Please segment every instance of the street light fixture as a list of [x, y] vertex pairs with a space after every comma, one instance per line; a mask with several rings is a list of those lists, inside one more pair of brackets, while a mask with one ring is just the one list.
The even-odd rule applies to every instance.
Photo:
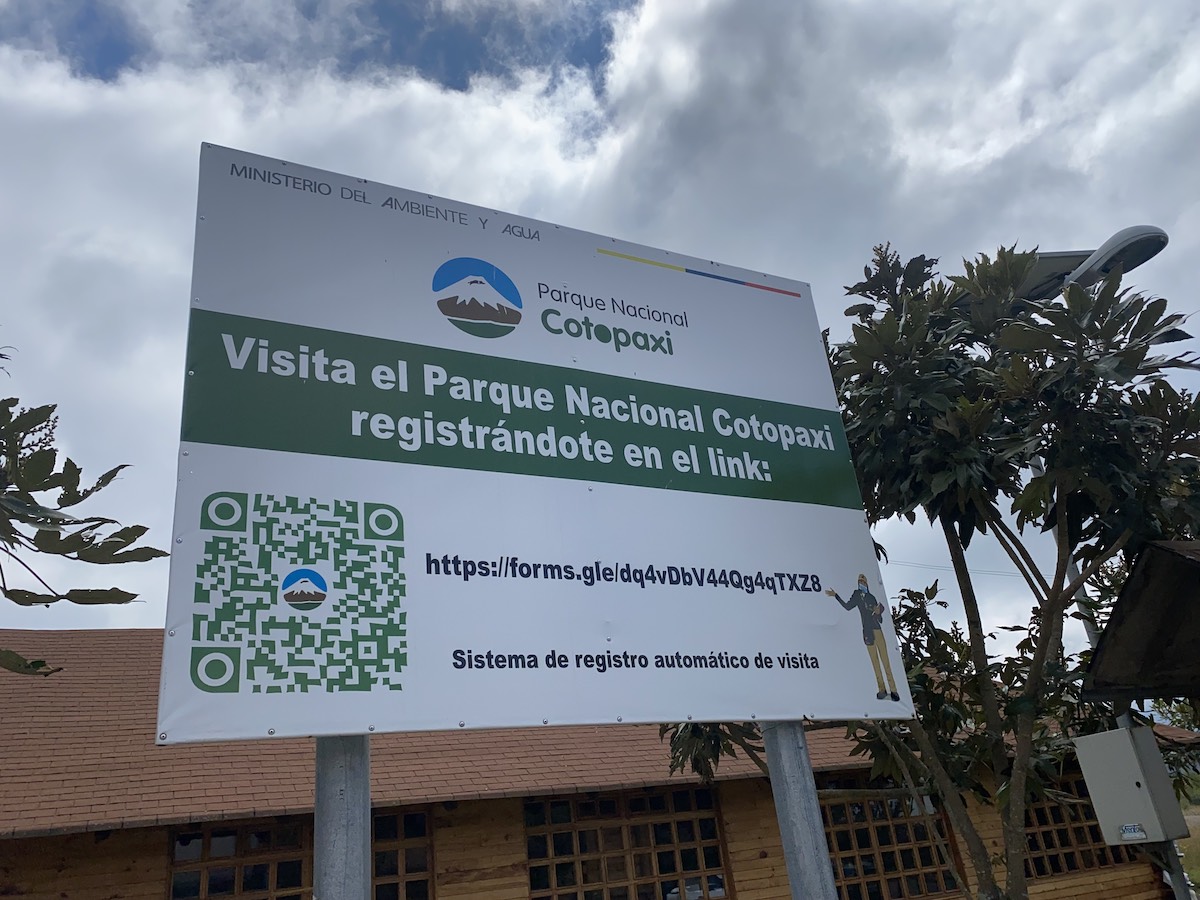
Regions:
[[1080, 266], [1067, 277], [1066, 283], [1075, 283], [1086, 288], [1098, 281], [1120, 266], [1123, 272], [1128, 272], [1155, 256], [1167, 245], [1169, 238], [1165, 231], [1154, 226], [1131, 226], [1116, 233], [1087, 258]]
[[1017, 290], [1017, 296], [1036, 300], [1047, 299], [1057, 294], [1070, 282], [1089, 288], [1119, 266], [1127, 273], [1158, 254], [1168, 243], [1168, 234], [1156, 226], [1140, 225], [1125, 228], [1115, 233], [1096, 250], [1039, 252], [1037, 261], [1033, 269]]

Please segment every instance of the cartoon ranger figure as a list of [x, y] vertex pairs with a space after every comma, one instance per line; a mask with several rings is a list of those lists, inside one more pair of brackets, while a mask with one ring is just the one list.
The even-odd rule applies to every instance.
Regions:
[[882, 623], [885, 607], [869, 590], [867, 576], [859, 574], [857, 587], [848, 600], [843, 600], [837, 592], [831, 589], [825, 590], [826, 594], [833, 597], [847, 610], [857, 609], [862, 621], [863, 639], [872, 663], [878, 688], [877, 699], [888, 697], [895, 702], [899, 700], [882, 629]]

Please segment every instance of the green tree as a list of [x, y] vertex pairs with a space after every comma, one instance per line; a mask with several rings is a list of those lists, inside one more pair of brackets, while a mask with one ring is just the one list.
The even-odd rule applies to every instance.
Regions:
[[1193, 731], [1200, 731], [1200, 698], [1179, 698], [1172, 700], [1155, 700], [1150, 704], [1156, 718], [1178, 727], [1186, 728]]
[[[1037, 301], [1019, 293], [1037, 258], [1008, 248], [964, 262], [965, 275], [943, 279], [933, 272], [937, 260], [920, 256], [903, 263], [890, 246], [879, 246], [861, 281], [846, 290], [861, 301], [846, 311], [856, 319], [850, 340], [831, 349], [831, 363], [869, 521], [925, 515], [944, 536], [964, 610], [965, 626], [936, 624], [937, 588], [903, 592], [894, 614], [919, 718], [909, 723], [854, 723], [850, 730], [873, 760], [875, 774], [915, 783], [938, 796], [961, 839], [984, 898], [1026, 898], [1024, 815], [1029, 799], [1050, 791], [1069, 736], [1106, 726], [1106, 713], [1079, 703], [1080, 660], [1063, 652], [1062, 627], [1078, 592], [1109, 561], [1134, 552], [1149, 539], [1193, 536], [1200, 521], [1200, 403], [1165, 380], [1171, 370], [1197, 367], [1193, 354], [1162, 354], [1161, 346], [1188, 337], [1164, 301], [1121, 289], [1118, 271], [1089, 291], [1072, 284], [1058, 297]], [[999, 544], [1023, 578], [1031, 597], [1029, 621], [1014, 626], [1017, 648], [1011, 655], [995, 652], [996, 635], [985, 632], [965, 550], [980, 535]], [[727, 726], [670, 726], [674, 766], [711, 770], [715, 758], [705, 748], [734, 749]], [[1004, 880], [966, 812], [963, 796], [972, 793], [998, 807], [1004, 829]], [[1052, 534], [1058, 547], [1051, 569], [1039, 565], [1027, 538], [1043, 531]]]
[[[131, 602], [137, 595], [117, 588], [75, 588], [63, 591], [54, 588], [37, 572], [32, 557], [53, 556], [99, 565], [146, 561], [166, 555], [164, 551], [136, 544], [148, 529], [141, 525], [123, 526], [111, 519], [97, 516], [77, 517], [68, 511], [111, 483], [125, 465], [108, 470], [89, 486], [82, 482], [82, 470], [71, 458], [61, 459], [54, 439], [58, 421], [53, 404], [23, 409], [16, 398], [0, 399], [0, 593], [9, 600], [23, 606], [43, 605], [65, 600], [80, 604], [121, 604]], [[40, 659], [27, 659], [14, 650], [0, 647], [0, 667], [19, 674], [50, 675], [59, 670]], [[38, 585], [34, 591], [10, 586], [13, 567], [22, 571]]]

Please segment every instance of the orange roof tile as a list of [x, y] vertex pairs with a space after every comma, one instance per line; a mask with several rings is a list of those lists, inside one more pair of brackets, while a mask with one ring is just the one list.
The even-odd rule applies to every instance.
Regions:
[[[306, 812], [313, 806], [314, 740], [298, 738], [155, 747], [154, 742], [162, 630], [136, 630], [38, 631], [0, 630], [0, 645], [32, 658], [45, 658], [65, 670], [45, 679], [0, 672], [0, 722], [4, 723], [5, 740], [0, 746], [0, 838]], [[668, 775], [668, 753], [655, 726], [612, 725], [372, 735], [371, 745], [372, 799], [377, 806], [440, 801], [634, 788], [695, 779]], [[865, 764], [861, 757], [851, 757], [841, 730], [820, 730], [809, 733], [810, 753], [815, 770], [858, 768]], [[761, 773], [748, 759], [725, 760], [718, 771], [721, 779], [755, 777]]]

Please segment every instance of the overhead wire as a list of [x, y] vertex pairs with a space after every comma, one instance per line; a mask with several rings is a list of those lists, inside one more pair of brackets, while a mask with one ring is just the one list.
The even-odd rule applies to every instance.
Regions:
[[[887, 565], [945, 571], [954, 571], [952, 566], [893, 560], [888, 560]], [[1021, 577], [1018, 572], [982, 569], [970, 567], [971, 575], [982, 575], [1004, 577]]]

